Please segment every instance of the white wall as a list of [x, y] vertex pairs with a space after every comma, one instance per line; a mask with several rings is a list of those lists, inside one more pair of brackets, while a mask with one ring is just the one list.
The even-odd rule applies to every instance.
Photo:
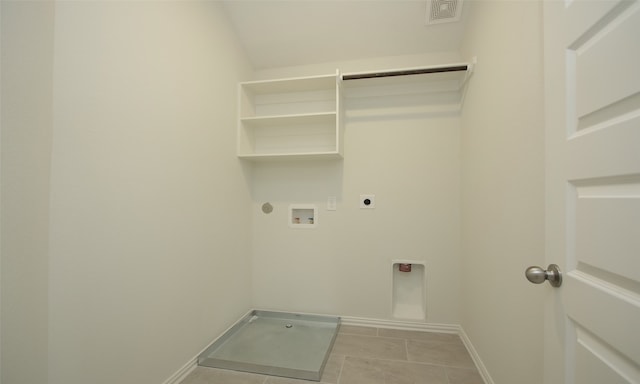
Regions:
[[[344, 162], [278, 165], [244, 166], [235, 159], [235, 83], [250, 77], [250, 68], [217, 4], [204, 2], [60, 2], [52, 4], [2, 2], [2, 380], [12, 383], [161, 383], [251, 306], [385, 319], [390, 318], [391, 258], [424, 259], [428, 275], [428, 319], [432, 323], [462, 323], [496, 382], [540, 383], [542, 318], [537, 303], [542, 290], [523, 279], [524, 267], [543, 262], [543, 154], [541, 86], [541, 17], [538, 3], [466, 2], [473, 15], [463, 50], [464, 57], [478, 56], [479, 64], [471, 82], [463, 116], [406, 116], [391, 108], [380, 115], [348, 119]], [[410, 57], [396, 57], [261, 71], [255, 79], [398, 67], [461, 61], [455, 52]], [[286, 207], [293, 202], [314, 202], [321, 209], [317, 230], [290, 230], [286, 224]], [[360, 193], [376, 193], [377, 208], [371, 212], [357, 209]], [[327, 195], [338, 196], [338, 211], [329, 212], [324, 209]], [[276, 207], [271, 215], [262, 214], [259, 207], [268, 200]], [[365, 110], [386, 101], [374, 99], [357, 104]]]
[[250, 68], [218, 4], [209, 2], [112, 2], [2, 3], [3, 84], [2, 145], [2, 252], [3, 380], [9, 383], [161, 383], [251, 307], [249, 175], [234, 155], [236, 83], [250, 76]]
[[[395, 99], [389, 96], [346, 100], [345, 157], [343, 161], [288, 164], [268, 163], [255, 165], [253, 189], [253, 280], [254, 304], [259, 308], [331, 314], [380, 319], [391, 319], [392, 259], [410, 259], [427, 262], [427, 323], [458, 324], [459, 320], [459, 230], [460, 116], [426, 114], [426, 102], [417, 95], [404, 100], [416, 104], [408, 111], [406, 102], [394, 105]], [[345, 72], [459, 62], [459, 56], [453, 52], [421, 56], [382, 58], [358, 62], [328, 63], [305, 67], [274, 69], [257, 73], [259, 78], [276, 78], [335, 72], [336, 67]], [[319, 207], [317, 229], [289, 229], [287, 214], [290, 203], [312, 203]], [[359, 194], [376, 194], [375, 210], [359, 210]], [[326, 211], [327, 196], [337, 196], [337, 211]], [[266, 215], [259, 209], [265, 201], [275, 206], [273, 213]]]
[[42, 384], [47, 382], [47, 326], [48, 276], [47, 272], [49, 199], [49, 170], [51, 150], [52, 108], [52, 63], [54, 2], [2, 2], [1, 4], [1, 80], [2, 84], [1, 127], [2, 176], [1, 181], [1, 256], [2, 328], [1, 353], [2, 357], [1, 382], [13, 384]]
[[465, 3], [466, 10], [471, 13], [462, 52], [466, 58], [477, 54], [478, 64], [470, 83], [463, 114], [462, 143], [462, 204], [463, 327], [483, 360], [495, 383], [538, 384], [542, 382], [542, 349], [543, 321], [542, 293], [549, 287], [532, 285], [524, 278], [524, 271], [528, 265], [541, 265], [544, 260], [544, 135], [542, 96], [542, 32], [541, 3], [528, 1], [518, 2], [487, 1]]

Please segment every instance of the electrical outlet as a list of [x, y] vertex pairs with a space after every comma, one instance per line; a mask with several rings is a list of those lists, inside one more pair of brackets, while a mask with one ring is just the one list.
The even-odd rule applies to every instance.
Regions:
[[336, 196], [329, 196], [327, 202], [327, 210], [331, 211], [335, 211], [337, 209], [336, 207], [337, 201]]
[[362, 194], [364, 195], [360, 195], [360, 208], [363, 209], [371, 209], [375, 208], [375, 195], [371, 194]]

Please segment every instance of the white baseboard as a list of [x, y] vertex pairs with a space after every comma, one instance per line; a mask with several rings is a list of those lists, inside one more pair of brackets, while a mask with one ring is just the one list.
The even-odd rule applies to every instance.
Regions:
[[346, 325], [385, 328], [403, 330], [446, 333], [453, 333], [459, 335], [470, 355], [477, 369], [485, 384], [495, 384], [468, 336], [464, 330], [460, 325], [450, 324], [433, 324], [416, 322], [389, 320], [373, 319], [349, 317], [342, 317], [341, 324]]
[[223, 335], [228, 332], [231, 328], [244, 319], [253, 310], [250, 310], [242, 316], [235, 322], [224, 331], [215, 339], [210, 343], [195, 356], [191, 359], [182, 367], [175, 373], [162, 383], [165, 384], [178, 384], [190, 373], [197, 367], [198, 363], [198, 358], [201, 354], [205, 352], [208, 347], [216, 341]]
[[178, 384], [190, 373], [197, 367], [197, 361], [198, 363], [197, 356], [188, 362], [181, 368], [164, 382], [163, 384]]
[[460, 334], [460, 325], [426, 323], [407, 321], [363, 318], [351, 317], [341, 317], [341, 325], [348, 325], [394, 329], [431, 332], [450, 333]]
[[[408, 321], [377, 319], [342, 316], [341, 324], [346, 325], [382, 328], [403, 330], [416, 331], [458, 334], [467, 349], [479, 372], [485, 384], [495, 384], [466, 333], [460, 325], [452, 324], [434, 324]], [[204, 350], [193, 358], [162, 384], [178, 384], [190, 373], [197, 367], [198, 357]], [[246, 316], [246, 314], [238, 320], [239, 321]]]
[[495, 384], [487, 369], [486, 368], [468, 336], [461, 326], [459, 335], [473, 360], [479, 373], [486, 384]]

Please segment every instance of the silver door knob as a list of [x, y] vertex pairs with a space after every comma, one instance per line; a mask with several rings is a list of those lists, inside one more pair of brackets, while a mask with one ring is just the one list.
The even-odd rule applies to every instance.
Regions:
[[554, 287], [559, 287], [562, 283], [562, 276], [561, 272], [559, 268], [556, 264], [550, 264], [546, 270], [544, 270], [540, 267], [532, 266], [526, 269], [525, 275], [530, 282], [537, 284], [541, 284], [546, 280]]

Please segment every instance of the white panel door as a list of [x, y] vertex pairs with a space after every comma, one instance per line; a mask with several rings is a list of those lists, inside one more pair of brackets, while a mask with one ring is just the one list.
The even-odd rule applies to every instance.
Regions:
[[546, 256], [548, 263], [559, 264], [565, 275], [561, 288], [545, 287], [549, 292], [545, 310], [545, 383], [590, 384], [640, 383], [640, 1], [570, 0], [544, 2], [545, 91], [547, 166]]

